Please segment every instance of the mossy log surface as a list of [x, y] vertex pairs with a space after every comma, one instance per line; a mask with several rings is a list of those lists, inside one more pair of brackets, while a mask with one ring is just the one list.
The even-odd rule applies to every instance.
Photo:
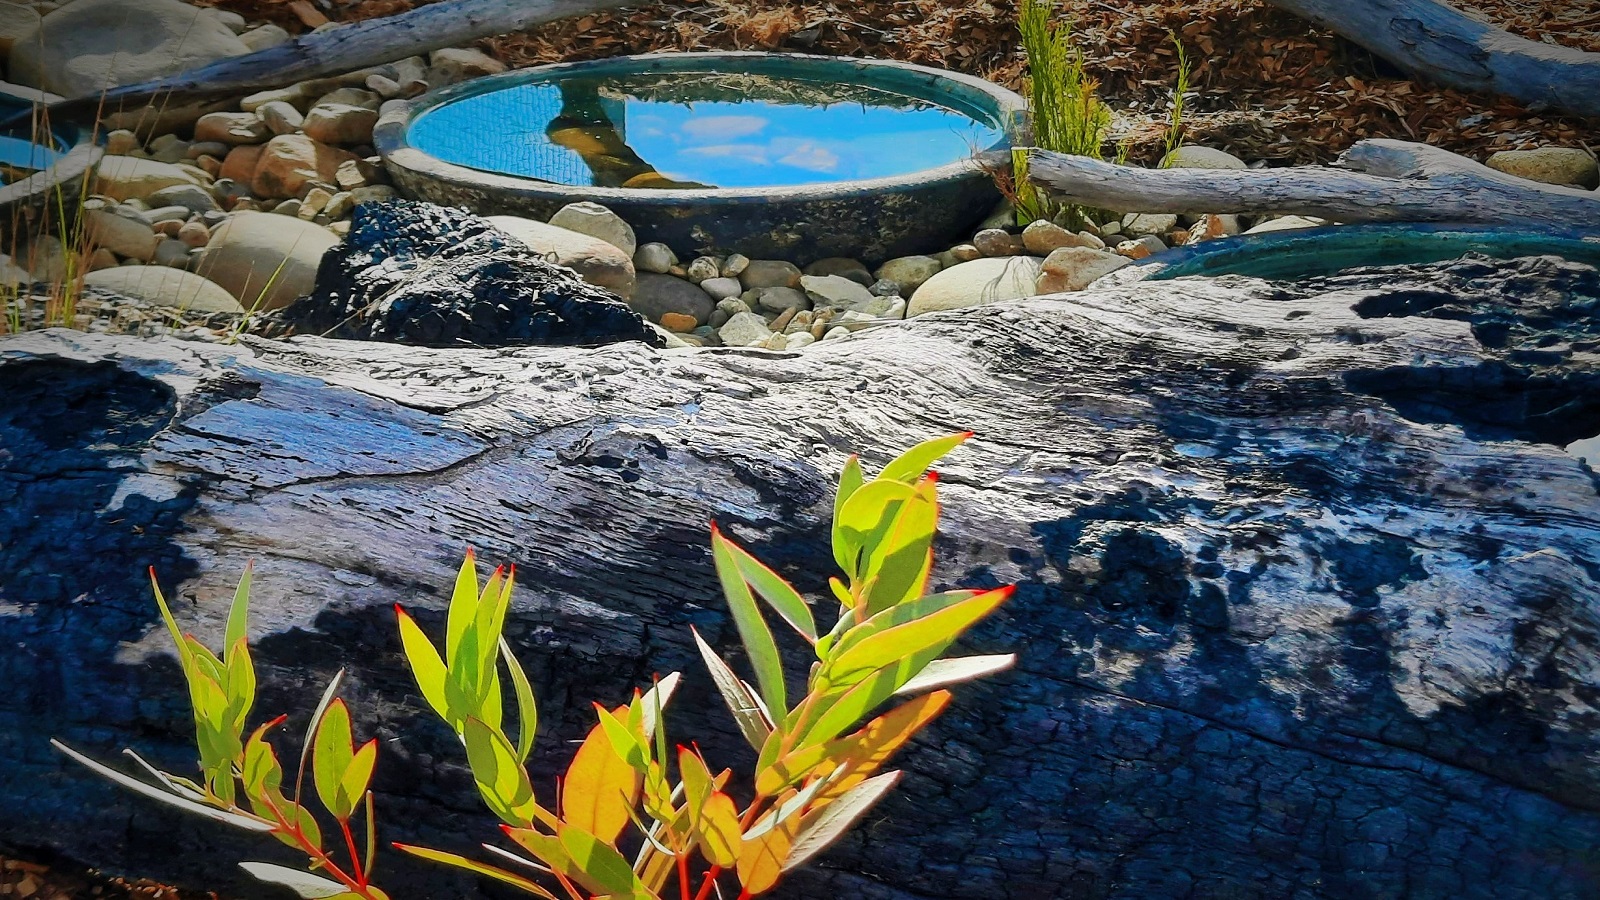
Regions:
[[[1184, 280], [940, 313], [797, 353], [656, 350], [634, 343], [591, 349], [441, 350], [306, 338], [233, 347], [50, 331], [0, 340], [0, 800], [0, 842], [51, 849], [99, 866], [252, 896], [232, 862], [283, 856], [99, 783], [46, 746], [52, 736], [107, 760], [126, 745], [169, 767], [188, 768], [188, 708], [143, 572], [154, 564], [184, 626], [214, 644], [245, 560], [257, 560], [253, 636], [264, 690], [258, 716], [291, 711], [297, 728], [333, 671], [346, 665], [358, 733], [383, 742], [376, 786], [384, 836], [463, 849], [494, 837], [450, 734], [424, 710], [400, 660], [391, 607], [402, 602], [436, 633], [463, 549], [519, 565], [510, 640], [535, 681], [544, 716], [534, 768], [545, 793], [596, 699], [618, 701], [657, 672], [689, 676], [669, 718], [671, 741], [698, 740], [717, 765], [749, 762], [692, 649], [689, 625], [737, 656], [707, 550], [712, 518], [816, 597], [825, 595], [832, 480], [850, 451], [872, 468], [919, 439], [960, 429], [979, 433], [941, 469], [946, 512], [935, 576], [941, 587], [1021, 583], [1013, 602], [963, 642], [970, 652], [1019, 652], [1016, 671], [961, 691], [957, 704], [900, 758], [909, 777], [856, 834], [778, 892], [788, 898], [1346, 897], [1561, 898], [1600, 892], [1600, 508], [1595, 474], [1559, 446], [1600, 432], [1600, 368], [1593, 351], [1600, 286], [1595, 270], [1541, 259], [1505, 264], [1470, 262], [1278, 285], [1240, 279]], [[377, 874], [394, 896], [420, 900], [501, 895], [387, 855]]]

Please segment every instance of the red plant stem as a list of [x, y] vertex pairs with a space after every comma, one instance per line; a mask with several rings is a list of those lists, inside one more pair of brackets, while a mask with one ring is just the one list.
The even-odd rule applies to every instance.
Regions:
[[363, 865], [348, 819], [340, 819], [339, 823], [346, 841], [346, 845], [351, 858], [352, 867], [361, 886], [365, 887], [367, 883]]
[[737, 900], [749, 900], [752, 896], [748, 890], [742, 890], [738, 896]]
[[362, 881], [357, 881], [342, 871], [321, 848], [307, 839], [297, 820], [292, 825], [270, 797], [263, 797], [276, 818], [278, 829], [294, 839], [312, 860], [319, 862], [326, 870], [328, 874], [366, 900], [376, 900], [367, 889], [367, 885]]
[[677, 866], [681, 900], [690, 900], [690, 875], [688, 865], [687, 853], [681, 852], [677, 856]]
[[703, 883], [694, 900], [708, 900], [716, 881], [722, 870], [720, 866], [713, 864], [708, 870]]

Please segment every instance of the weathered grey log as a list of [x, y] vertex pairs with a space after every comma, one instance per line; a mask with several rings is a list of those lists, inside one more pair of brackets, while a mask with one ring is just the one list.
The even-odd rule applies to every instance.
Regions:
[[1442, 222], [1545, 226], [1600, 230], [1600, 193], [1542, 184], [1500, 172], [1469, 159], [1426, 144], [1374, 138], [1354, 144], [1333, 167], [1307, 166], [1256, 170], [1146, 169], [1038, 150], [1030, 151], [1029, 178], [1055, 198], [1069, 203], [1122, 212], [1272, 214], [1317, 216], [1343, 222]]
[[84, 194], [90, 190], [92, 173], [104, 155], [104, 149], [96, 144], [87, 143], [78, 145], [43, 170], [0, 188], [0, 234], [38, 232], [43, 221], [64, 213], [75, 213]]
[[327, 31], [302, 35], [286, 43], [157, 80], [119, 87], [93, 96], [71, 99], [50, 108], [55, 121], [86, 119], [155, 102], [166, 105], [239, 95], [375, 66], [496, 35], [520, 31], [563, 18], [640, 4], [651, 0], [444, 0], [391, 16], [350, 23]]
[[1453, 88], [1504, 94], [1537, 108], [1554, 108], [1585, 116], [1600, 116], [1600, 54], [1522, 38], [1471, 16], [1439, 0], [1267, 0], [1273, 5], [1311, 20], [1360, 45], [1411, 74]]
[[[749, 762], [689, 643], [690, 623], [725, 650], [736, 644], [706, 551], [713, 517], [815, 597], [825, 597], [832, 482], [847, 452], [861, 450], [870, 469], [919, 438], [969, 427], [979, 436], [941, 467], [946, 514], [936, 573], [938, 587], [1022, 583], [1011, 604], [965, 642], [971, 652], [1019, 652], [1017, 671], [962, 691], [955, 707], [905, 753], [906, 782], [857, 834], [780, 892], [788, 898], [1370, 897], [1540, 898], [1593, 896], [1600, 879], [1600, 501], [1595, 474], [1557, 445], [1600, 431], [1600, 376], [1593, 354], [1600, 280], [1592, 269], [1546, 262], [1441, 266], [1296, 285], [1190, 280], [936, 314], [795, 353], [645, 349], [435, 350], [312, 339], [231, 346], [47, 332], [0, 341], [0, 839], [107, 866], [262, 898], [260, 887], [237, 890], [236, 858], [286, 858], [99, 783], [45, 746], [53, 736], [107, 759], [129, 744], [168, 766], [191, 766], [188, 711], [143, 572], [156, 565], [184, 627], [215, 643], [240, 569], [257, 560], [253, 637], [264, 690], [257, 716], [293, 711], [297, 729], [331, 672], [348, 664], [358, 733], [382, 740], [377, 784], [382, 836], [465, 848], [497, 837], [463, 774], [460, 744], [425, 710], [400, 662], [391, 604], [405, 603], [434, 634], [464, 546], [520, 566], [510, 632], [542, 701], [537, 786], [544, 795], [596, 699], [619, 698], [657, 673], [683, 669], [687, 682], [668, 717], [671, 741], [698, 740], [717, 765]], [[501, 896], [386, 854], [377, 875], [398, 900]]]

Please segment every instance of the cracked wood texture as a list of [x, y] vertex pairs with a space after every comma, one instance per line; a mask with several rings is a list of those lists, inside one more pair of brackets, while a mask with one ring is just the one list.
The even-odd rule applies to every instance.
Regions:
[[[814, 597], [825, 597], [832, 481], [850, 451], [875, 468], [915, 440], [970, 427], [979, 436], [941, 466], [946, 513], [935, 574], [939, 587], [1021, 584], [1013, 602], [963, 641], [968, 652], [1019, 652], [1017, 670], [973, 687], [900, 758], [909, 777], [856, 833], [778, 891], [785, 898], [1386, 897], [1583, 898], [1600, 892], [1600, 503], [1594, 474], [1556, 445], [1600, 431], [1600, 385], [1587, 337], [1600, 297], [1595, 270], [1539, 260], [1432, 267], [1284, 286], [1238, 279], [1176, 281], [935, 314], [801, 352], [533, 348], [449, 351], [307, 338], [234, 347], [48, 331], [0, 342], [0, 756], [1, 842], [54, 850], [96, 865], [254, 897], [233, 861], [293, 858], [106, 786], [47, 748], [51, 736], [108, 760], [128, 745], [176, 772], [193, 766], [187, 704], [143, 574], [155, 565], [184, 627], [215, 644], [244, 561], [257, 560], [252, 635], [264, 690], [256, 718], [289, 710], [298, 729], [332, 672], [346, 665], [358, 735], [382, 740], [376, 787], [384, 837], [468, 850], [496, 835], [465, 774], [460, 746], [421, 704], [401, 662], [391, 607], [402, 602], [435, 634], [464, 547], [519, 566], [509, 633], [540, 695], [542, 729], [533, 764], [543, 793], [592, 717], [589, 700], [618, 701], [657, 672], [689, 676], [668, 717], [671, 741], [698, 740], [717, 766], [750, 763], [691, 646], [691, 624], [742, 665], [709, 559], [706, 523], [713, 518]], [[467, 898], [505, 895], [387, 854], [377, 877], [397, 898]]]
[[1268, 0], [1272, 5], [1308, 19], [1360, 45], [1415, 76], [1458, 89], [1499, 93], [1510, 96], [1536, 109], [1553, 108], [1584, 116], [1600, 116], [1600, 54], [1518, 37], [1439, 0]]
[[1425, 144], [1374, 138], [1356, 144], [1332, 167], [1304, 166], [1257, 170], [1148, 169], [1040, 150], [1029, 151], [1029, 179], [1060, 201], [1121, 212], [1263, 214], [1289, 214], [1322, 217], [1345, 223], [1384, 222], [1442, 222], [1554, 227], [1594, 230], [1600, 222], [1600, 192], [1541, 184], [1500, 172], [1464, 157]]

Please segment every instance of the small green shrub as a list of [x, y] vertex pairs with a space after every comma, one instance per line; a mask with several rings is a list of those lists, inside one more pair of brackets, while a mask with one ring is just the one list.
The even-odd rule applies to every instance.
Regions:
[[1168, 121], [1163, 140], [1165, 153], [1163, 160], [1164, 167], [1170, 155], [1184, 144], [1186, 137], [1186, 104], [1187, 96], [1191, 89], [1192, 72], [1186, 49], [1180, 37], [1174, 32], [1169, 35], [1176, 50], [1178, 69], [1176, 75], [1176, 80], [1168, 111]]
[[[938, 516], [937, 477], [926, 470], [971, 435], [961, 433], [912, 447], [869, 481], [853, 456], [840, 476], [832, 530], [833, 555], [844, 576], [829, 579], [839, 612], [831, 629], [820, 629], [809, 604], [789, 583], [712, 526], [714, 565], [755, 679], [747, 682], [695, 632], [696, 643], [717, 689], [758, 760], [735, 789], [732, 769], [717, 771], [694, 744], [669, 746], [664, 713], [681, 678], [672, 673], [617, 707], [595, 704], [596, 720], [553, 792], [541, 802], [526, 767], [539, 723], [532, 686], [501, 634], [513, 590], [515, 570], [500, 568], [482, 585], [470, 550], [456, 580], [441, 650], [403, 609], [396, 609], [401, 646], [423, 698], [460, 739], [480, 794], [520, 852], [484, 845], [496, 859], [514, 861], [544, 880], [448, 852], [396, 843], [403, 852], [501, 881], [546, 899], [709, 900], [725, 880], [737, 880], [740, 898], [755, 897], [835, 843], [899, 782], [900, 772], [884, 770], [893, 755], [949, 706], [951, 686], [1001, 672], [1015, 663], [1014, 655], [942, 657], [958, 637], [1005, 602], [1012, 589], [927, 593]], [[370, 880], [377, 847], [370, 780], [378, 757], [375, 740], [356, 747], [336, 676], [314, 714], [290, 797], [283, 793], [283, 771], [265, 735], [284, 721], [281, 716], [245, 736], [245, 723], [254, 705], [255, 677], [245, 636], [250, 574], [248, 568], [234, 599], [221, 658], [179, 630], [158, 588], [156, 598], [190, 687], [202, 776], [198, 783], [143, 766], [155, 783], [118, 772], [55, 742], [58, 749], [100, 774], [153, 799], [247, 830], [267, 833], [307, 854], [308, 872], [262, 863], [241, 864], [254, 875], [310, 898], [386, 900]], [[765, 609], [798, 633], [814, 652], [804, 694], [792, 700]], [[322, 814], [337, 823], [342, 849], [325, 851], [318, 815], [301, 803], [301, 785], [309, 763]], [[516, 712], [515, 731], [508, 731], [503, 666]], [[359, 816], [365, 832], [359, 847], [351, 823]]]
[[[1102, 159], [1112, 120], [1111, 110], [1100, 100], [1098, 83], [1086, 71], [1083, 53], [1075, 44], [1071, 24], [1054, 22], [1055, 0], [1022, 0], [1018, 16], [1018, 25], [1028, 64], [1027, 92], [1030, 105], [1032, 146], [1054, 152]], [[1089, 211], [1078, 207], [1057, 208], [1027, 178], [1027, 149], [1013, 150], [1014, 192], [1019, 224], [1063, 216], [1075, 225], [1090, 220]]]

